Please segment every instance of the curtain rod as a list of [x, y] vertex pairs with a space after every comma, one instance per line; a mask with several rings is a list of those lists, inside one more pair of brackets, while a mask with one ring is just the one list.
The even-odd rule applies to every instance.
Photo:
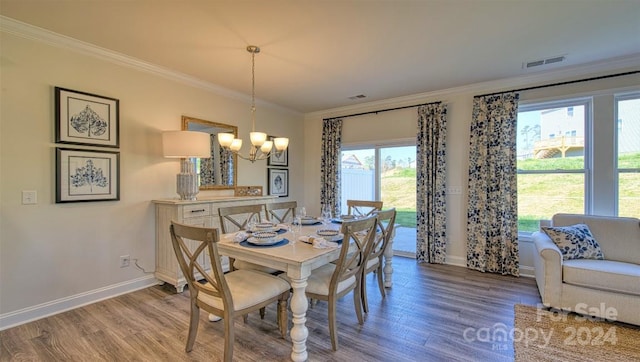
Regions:
[[590, 81], [603, 79], [623, 76], [635, 74], [640, 73], [640, 69], [635, 71], [633, 71], [622, 73], [608, 75], [589, 78], [562, 82], [544, 85], [528, 87], [524, 88], [510, 90], [479, 95], [474, 96], [474, 98], [495, 95], [514, 92], [518, 92], [537, 89], [565, 85], [570, 84]]
[[413, 105], [398, 107], [392, 108], [373, 111], [364, 112], [360, 113], [341, 116], [336, 117], [324, 118], [323, 121], [332, 120], [351, 117], [364, 115], [371, 114], [375, 114], [390, 111], [403, 109], [417, 107], [421, 106], [435, 104], [439, 104], [443, 102], [439, 101], [436, 101], [438, 102], [432, 102]]

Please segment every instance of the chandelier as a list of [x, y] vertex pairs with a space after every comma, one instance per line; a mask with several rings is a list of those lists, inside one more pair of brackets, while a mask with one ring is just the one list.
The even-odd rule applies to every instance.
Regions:
[[267, 134], [262, 132], [255, 132], [255, 114], [256, 110], [255, 103], [255, 54], [260, 53], [260, 47], [249, 45], [246, 50], [252, 55], [252, 95], [251, 114], [252, 126], [250, 136], [251, 147], [248, 156], [243, 155], [239, 152], [242, 146], [242, 139], [236, 137], [231, 133], [219, 133], [218, 138], [219, 144], [225, 149], [237, 154], [240, 158], [254, 162], [257, 160], [262, 160], [267, 159], [270, 155], [275, 154], [279, 156], [288, 146], [289, 138], [274, 138], [273, 141], [267, 139]]

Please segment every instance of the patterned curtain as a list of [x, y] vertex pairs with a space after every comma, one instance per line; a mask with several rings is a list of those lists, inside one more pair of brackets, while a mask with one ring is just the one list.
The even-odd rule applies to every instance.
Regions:
[[333, 119], [331, 120], [324, 120], [323, 127], [321, 158], [321, 206], [330, 205], [333, 211], [334, 215], [340, 215], [340, 199], [341, 193], [340, 189], [341, 147], [342, 127], [343, 119]]
[[439, 103], [434, 103], [418, 107], [417, 156], [416, 162], [417, 172], [417, 239], [416, 243], [417, 258], [418, 262], [444, 263], [446, 254], [446, 109], [446, 105]]
[[201, 158], [200, 163], [200, 185], [216, 185], [215, 164], [215, 160], [214, 156], [215, 148], [215, 135], [212, 134], [210, 137], [211, 153], [211, 158]]
[[517, 219], [516, 154], [516, 126], [519, 94], [514, 92], [474, 98], [472, 122], [470, 133], [470, 149], [469, 168], [467, 238], [467, 266], [472, 269], [489, 272], [519, 276], [519, 265]]
[[219, 147], [220, 171], [221, 169], [220, 176], [222, 185], [230, 185], [234, 182], [233, 177], [233, 168], [234, 166], [232, 160], [233, 155], [231, 151], [222, 147]]

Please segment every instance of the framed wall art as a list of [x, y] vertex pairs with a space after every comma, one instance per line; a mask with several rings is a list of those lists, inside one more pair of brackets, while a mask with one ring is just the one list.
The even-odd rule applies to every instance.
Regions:
[[88, 93], [55, 87], [56, 143], [64, 143], [111, 147], [119, 147], [119, 100]]
[[[272, 147], [274, 147], [274, 151], [269, 157], [267, 160], [267, 165], [270, 166], [282, 166], [287, 167], [288, 165], [288, 148], [282, 152], [279, 153], [279, 154], [275, 152], [275, 146]], [[272, 140], [277, 137], [275, 136], [268, 136], [268, 140], [274, 141]]]
[[288, 196], [288, 177], [289, 173], [288, 169], [284, 169], [268, 168], [268, 194], [273, 196], [286, 197]]
[[56, 203], [100, 201], [115, 201], [120, 199], [119, 190], [119, 152], [56, 148]]

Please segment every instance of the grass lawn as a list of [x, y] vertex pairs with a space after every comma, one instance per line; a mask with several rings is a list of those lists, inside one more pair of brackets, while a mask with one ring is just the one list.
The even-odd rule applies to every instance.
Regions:
[[[518, 226], [520, 231], [533, 231], [538, 230], [538, 220], [543, 219], [548, 219], [554, 214], [559, 212], [576, 213], [584, 213], [584, 174], [518, 174], [517, 180], [519, 193], [518, 198]], [[405, 168], [387, 171], [382, 175], [381, 194], [385, 207], [393, 207], [397, 209], [396, 223], [408, 227], [416, 227], [416, 169]], [[619, 215], [640, 217], [640, 173], [622, 173], [619, 177]], [[518, 164], [520, 170], [548, 170], [558, 169], [571, 170], [582, 169], [584, 162], [583, 157], [572, 157], [563, 159], [522, 160]], [[618, 160], [618, 167], [627, 169], [640, 168], [640, 153], [621, 155]]]

